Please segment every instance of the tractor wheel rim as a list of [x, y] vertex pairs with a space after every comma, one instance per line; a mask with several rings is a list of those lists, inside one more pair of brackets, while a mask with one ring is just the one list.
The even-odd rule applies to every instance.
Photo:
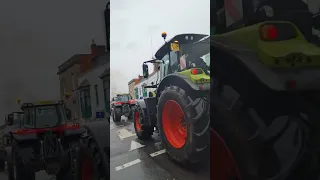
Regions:
[[185, 123], [185, 116], [183, 111], [181, 107], [176, 101], [170, 100], [165, 103], [163, 108], [162, 111], [162, 122], [163, 130], [167, 140], [173, 148], [181, 148], [185, 145], [187, 136], [187, 131]]
[[233, 157], [231, 152], [230, 151], [222, 138], [211, 128], [210, 131], [210, 169], [211, 167], [210, 171], [211, 177], [212, 175], [214, 179], [219, 179], [223, 180], [232, 179], [242, 180], [239, 170]]
[[83, 163], [82, 168], [82, 180], [92, 180], [93, 178], [93, 173], [94, 171], [93, 164], [87, 160]]
[[135, 126], [138, 132], [139, 131], [141, 130], [141, 125], [139, 121], [140, 121], [140, 116], [139, 112], [135, 112], [135, 123], [136, 125]]

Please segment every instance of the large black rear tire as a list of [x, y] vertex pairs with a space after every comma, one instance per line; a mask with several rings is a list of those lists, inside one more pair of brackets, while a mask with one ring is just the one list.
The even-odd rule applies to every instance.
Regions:
[[76, 180], [100, 180], [100, 170], [95, 157], [97, 155], [95, 151], [92, 151], [92, 149], [90, 146], [88, 147], [84, 145], [81, 145], [77, 154], [76, 163], [77, 161], [76, 170]]
[[[80, 144], [78, 151], [77, 149], [76, 172], [76, 180], [98, 180], [103, 179], [105, 180], [110, 179], [110, 147], [109, 134], [110, 124], [106, 121], [98, 121], [89, 123], [84, 126], [87, 130], [87, 136], [83, 137]], [[92, 170], [83, 174], [87, 169]]]
[[[184, 165], [197, 164], [201, 162], [205, 162], [209, 161], [208, 157], [210, 156], [209, 152], [210, 128], [209, 103], [203, 99], [196, 97], [192, 97], [193, 92], [187, 92], [183, 89], [175, 86], [166, 87], [161, 94], [158, 103], [157, 112], [158, 112], [157, 116], [159, 132], [164, 146], [167, 152], [172, 159]], [[180, 148], [176, 148], [171, 144], [170, 144], [166, 135], [163, 122], [164, 108], [165, 104], [169, 101], [173, 102], [179, 105], [183, 112], [186, 125], [186, 129], [187, 135], [185, 140], [185, 144]]]

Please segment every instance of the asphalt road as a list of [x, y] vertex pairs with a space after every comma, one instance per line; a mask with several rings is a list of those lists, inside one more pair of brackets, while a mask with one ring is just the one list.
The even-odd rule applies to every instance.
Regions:
[[[36, 180], [55, 180], [55, 177], [49, 176], [45, 171], [41, 171], [41, 172], [36, 173]], [[0, 180], [8, 180], [7, 172], [0, 172]]]
[[135, 134], [134, 131], [133, 123], [123, 118], [121, 122], [114, 123], [111, 118], [110, 125], [110, 153], [111, 157], [110, 162], [110, 168], [111, 180], [125, 180], [123, 179], [139, 180], [209, 180], [209, 172], [203, 169], [195, 171], [196, 170], [186, 170], [170, 160], [161, 145], [160, 138], [157, 133], [154, 134], [152, 140], [143, 142], [138, 139]]

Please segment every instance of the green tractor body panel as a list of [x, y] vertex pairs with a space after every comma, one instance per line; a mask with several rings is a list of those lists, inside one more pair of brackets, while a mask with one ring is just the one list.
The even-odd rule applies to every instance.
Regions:
[[[209, 83], [210, 85], [210, 76], [205, 74], [201, 68], [194, 68], [194, 69], [190, 69], [182, 71], [183, 72], [178, 72], [178, 74], [185, 76], [189, 78], [191, 82], [196, 83], [194, 84], [198, 84]], [[193, 70], [195, 69], [197, 70], [203, 72], [195, 75], [190, 72]]]
[[[265, 22], [250, 26], [241, 28], [230, 32], [219, 35], [213, 35], [211, 39], [211, 45], [213, 49], [217, 49], [232, 56], [240, 61], [251, 70], [254, 75], [270, 88], [276, 90], [311, 90], [320, 89], [319, 81], [320, 77], [320, 48], [308, 42], [297, 28], [296, 26], [289, 22], [277, 21], [265, 21]], [[287, 40], [277, 41], [265, 41], [260, 38], [259, 30], [261, 26], [268, 24], [278, 24], [276, 23], [290, 25], [296, 33], [296, 36]], [[288, 88], [288, 82], [294, 82], [295, 86], [294, 88]]]
[[[320, 48], [310, 43], [306, 40], [302, 34], [295, 25], [289, 22], [281, 21], [267, 21], [260, 23], [254, 25], [242, 28], [220, 35], [214, 35], [212, 39], [219, 39], [223, 38], [228, 39], [235, 42], [233, 43], [241, 43], [245, 47], [257, 53], [258, 59], [264, 64], [269, 67], [298, 68], [304, 66], [320, 66]], [[286, 24], [291, 26], [295, 29], [297, 36], [291, 39], [280, 41], [267, 41], [261, 40], [259, 33], [260, 27], [267, 24]], [[302, 63], [297, 62], [293, 67], [291, 62], [286, 62], [285, 58], [291, 54], [303, 54], [311, 59], [310, 63], [300, 62]]]

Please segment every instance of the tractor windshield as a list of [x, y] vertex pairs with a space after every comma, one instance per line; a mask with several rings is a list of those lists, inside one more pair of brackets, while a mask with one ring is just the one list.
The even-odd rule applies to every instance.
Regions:
[[131, 99], [129, 95], [116, 95], [118, 96], [114, 98], [115, 101], [120, 102], [126, 102], [130, 100]]
[[27, 127], [40, 128], [53, 127], [58, 125], [62, 122], [66, 122], [66, 115], [64, 109], [61, 105], [47, 105], [43, 106], [38, 106], [30, 107], [26, 109], [26, 115], [25, 119], [24, 124]]
[[184, 55], [186, 55], [187, 63], [188, 63], [190, 67], [197, 67], [202, 68], [205, 72], [210, 74], [210, 38], [208, 37], [206, 37], [201, 40], [192, 44], [186, 45], [184, 48]]

